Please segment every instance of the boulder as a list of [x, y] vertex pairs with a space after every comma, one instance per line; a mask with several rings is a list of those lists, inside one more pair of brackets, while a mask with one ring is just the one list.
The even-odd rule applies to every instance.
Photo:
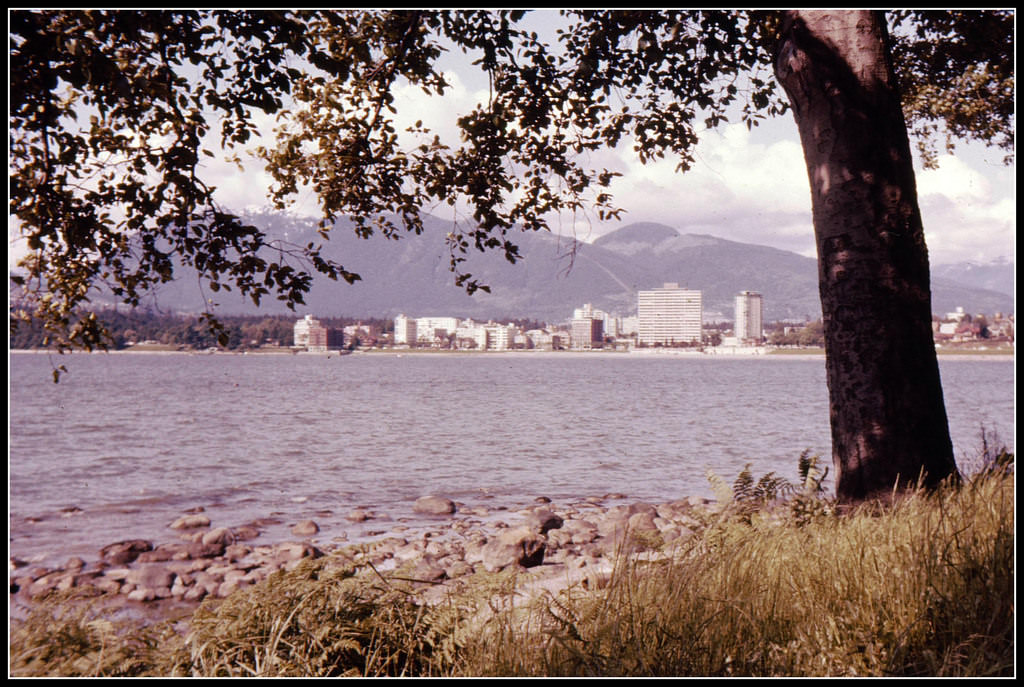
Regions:
[[220, 527], [211, 530], [205, 533], [201, 540], [204, 545], [221, 545], [228, 546], [234, 543], [235, 537], [231, 530], [225, 527]]
[[526, 525], [536, 532], [541, 534], [545, 534], [554, 529], [562, 528], [563, 524], [563, 519], [559, 516], [551, 511], [546, 509], [537, 509], [529, 513], [526, 518]]
[[370, 512], [365, 509], [357, 508], [346, 514], [346, 519], [352, 522], [364, 522], [372, 517]]
[[125, 579], [126, 582], [136, 585], [137, 588], [146, 588], [150, 589], [169, 588], [173, 585], [175, 574], [169, 571], [165, 566], [157, 564], [150, 564], [140, 566], [131, 570]]
[[151, 551], [143, 552], [136, 558], [135, 563], [148, 563], [163, 562], [172, 560], [177, 553], [183, 548], [177, 547], [161, 545]]
[[578, 519], [565, 520], [561, 528], [548, 532], [547, 536], [550, 542], [557, 546], [565, 546], [569, 544], [581, 545], [590, 543], [599, 537], [598, 526], [588, 520]]
[[144, 540], [139, 539], [119, 542], [104, 547], [100, 552], [100, 557], [105, 561], [111, 564], [118, 565], [124, 565], [133, 562], [141, 553], [152, 550], [153, 546], [151, 542]]
[[[485, 570], [489, 572], [496, 572], [513, 565], [518, 565], [529, 568], [539, 565], [543, 562], [546, 541], [544, 536], [525, 526], [504, 530], [483, 547], [481, 554], [481, 562]], [[469, 556], [467, 551], [467, 561]]]
[[438, 496], [425, 496], [417, 499], [414, 505], [414, 511], [418, 513], [433, 515], [446, 515], [456, 513], [456, 508], [455, 503], [449, 499]]
[[242, 541], [254, 539], [260, 536], [261, 531], [256, 525], [246, 524], [236, 528], [235, 527], [234, 534], [236, 541]]
[[635, 513], [628, 519], [627, 524], [629, 531], [634, 533], [641, 532], [657, 532], [659, 529], [655, 520], [655, 516], [649, 511]]
[[207, 516], [198, 514], [192, 514], [183, 516], [174, 521], [170, 526], [171, 529], [193, 529], [202, 527], [206, 527], [210, 525], [210, 520]]
[[312, 520], [303, 520], [294, 525], [291, 530], [292, 534], [296, 536], [309, 536], [317, 534], [320, 530], [318, 525]]
[[192, 559], [213, 558], [223, 555], [226, 549], [226, 545], [222, 542], [216, 542], [207, 544], [200, 541], [191, 543], [187, 545], [187, 549], [188, 557]]

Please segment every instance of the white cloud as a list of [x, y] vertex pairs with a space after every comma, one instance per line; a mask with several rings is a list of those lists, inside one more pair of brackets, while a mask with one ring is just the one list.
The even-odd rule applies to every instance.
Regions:
[[968, 261], [986, 262], [1002, 256], [1015, 256], [1015, 212], [1014, 167], [993, 166], [981, 161], [972, 160], [969, 150], [962, 157], [946, 156], [939, 159], [939, 168], [932, 170], [918, 170], [917, 178], [919, 200], [931, 262], [935, 264]]
[[642, 165], [628, 146], [617, 151], [618, 163], [616, 169], [625, 175], [612, 186], [616, 204], [629, 210], [621, 223], [608, 224], [597, 233], [605, 233], [630, 222], [653, 221], [669, 225], [685, 233], [706, 233], [732, 240], [770, 245], [813, 255], [813, 234], [810, 217], [810, 197], [802, 152], [795, 138], [775, 138], [773, 134], [756, 129], [752, 132], [737, 124], [704, 134], [695, 152], [696, 163], [686, 172], [675, 171], [678, 161], [666, 159]]

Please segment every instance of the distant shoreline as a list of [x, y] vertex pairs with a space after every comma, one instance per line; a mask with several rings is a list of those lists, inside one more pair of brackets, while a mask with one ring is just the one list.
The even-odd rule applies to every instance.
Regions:
[[[627, 356], [633, 358], [740, 359], [809, 359], [822, 358], [825, 352], [823, 348], [727, 350], [706, 352], [684, 349], [654, 348], [629, 351], [615, 350], [595, 350], [589, 351], [567, 350], [558, 351], [544, 350], [515, 350], [493, 351], [415, 349], [369, 349], [365, 350], [314, 352], [285, 349], [254, 349], [242, 351], [177, 350], [170, 347], [136, 347], [105, 351], [72, 351], [65, 353], [44, 349], [9, 349], [9, 353], [58, 356], [89, 354], [133, 354], [202, 356], [207, 355], [222, 355], [240, 356], [251, 355], [266, 356], [339, 357], [372, 355], [394, 357], [452, 355], [500, 357], [558, 357], [587, 358]], [[937, 354], [940, 359], [958, 359], [1015, 360], [1015, 352], [1001, 347], [994, 349], [938, 349]]]

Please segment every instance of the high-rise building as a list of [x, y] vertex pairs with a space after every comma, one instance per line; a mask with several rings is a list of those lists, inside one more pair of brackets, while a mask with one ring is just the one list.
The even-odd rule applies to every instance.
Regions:
[[702, 293], [696, 290], [682, 289], [675, 283], [667, 283], [661, 288], [638, 292], [637, 333], [637, 341], [639, 345], [652, 345], [656, 344], [669, 345], [685, 343], [700, 342], [702, 338]]
[[760, 342], [763, 338], [763, 296], [759, 293], [748, 291], [743, 291], [735, 298], [735, 336], [739, 342]]

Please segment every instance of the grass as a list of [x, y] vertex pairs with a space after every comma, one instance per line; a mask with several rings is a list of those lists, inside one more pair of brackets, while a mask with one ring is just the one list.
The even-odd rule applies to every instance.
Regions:
[[1014, 674], [1014, 477], [1011, 454], [1003, 453], [960, 487], [911, 494], [887, 506], [866, 507], [838, 516], [812, 482], [783, 503], [773, 499], [778, 481], [738, 478], [729, 507], [707, 514], [704, 531], [655, 561], [621, 555], [610, 582], [598, 589], [575, 586], [524, 603], [517, 595], [515, 574], [478, 575], [435, 605], [418, 604], [417, 590], [396, 571], [390, 577], [356, 569], [335, 556], [314, 560], [196, 611], [185, 633], [169, 623], [155, 626], [120, 625], [104, 617], [98, 604], [70, 606], [63, 597], [38, 607], [25, 621], [11, 625], [10, 675], [323, 676], [1005, 676]]

